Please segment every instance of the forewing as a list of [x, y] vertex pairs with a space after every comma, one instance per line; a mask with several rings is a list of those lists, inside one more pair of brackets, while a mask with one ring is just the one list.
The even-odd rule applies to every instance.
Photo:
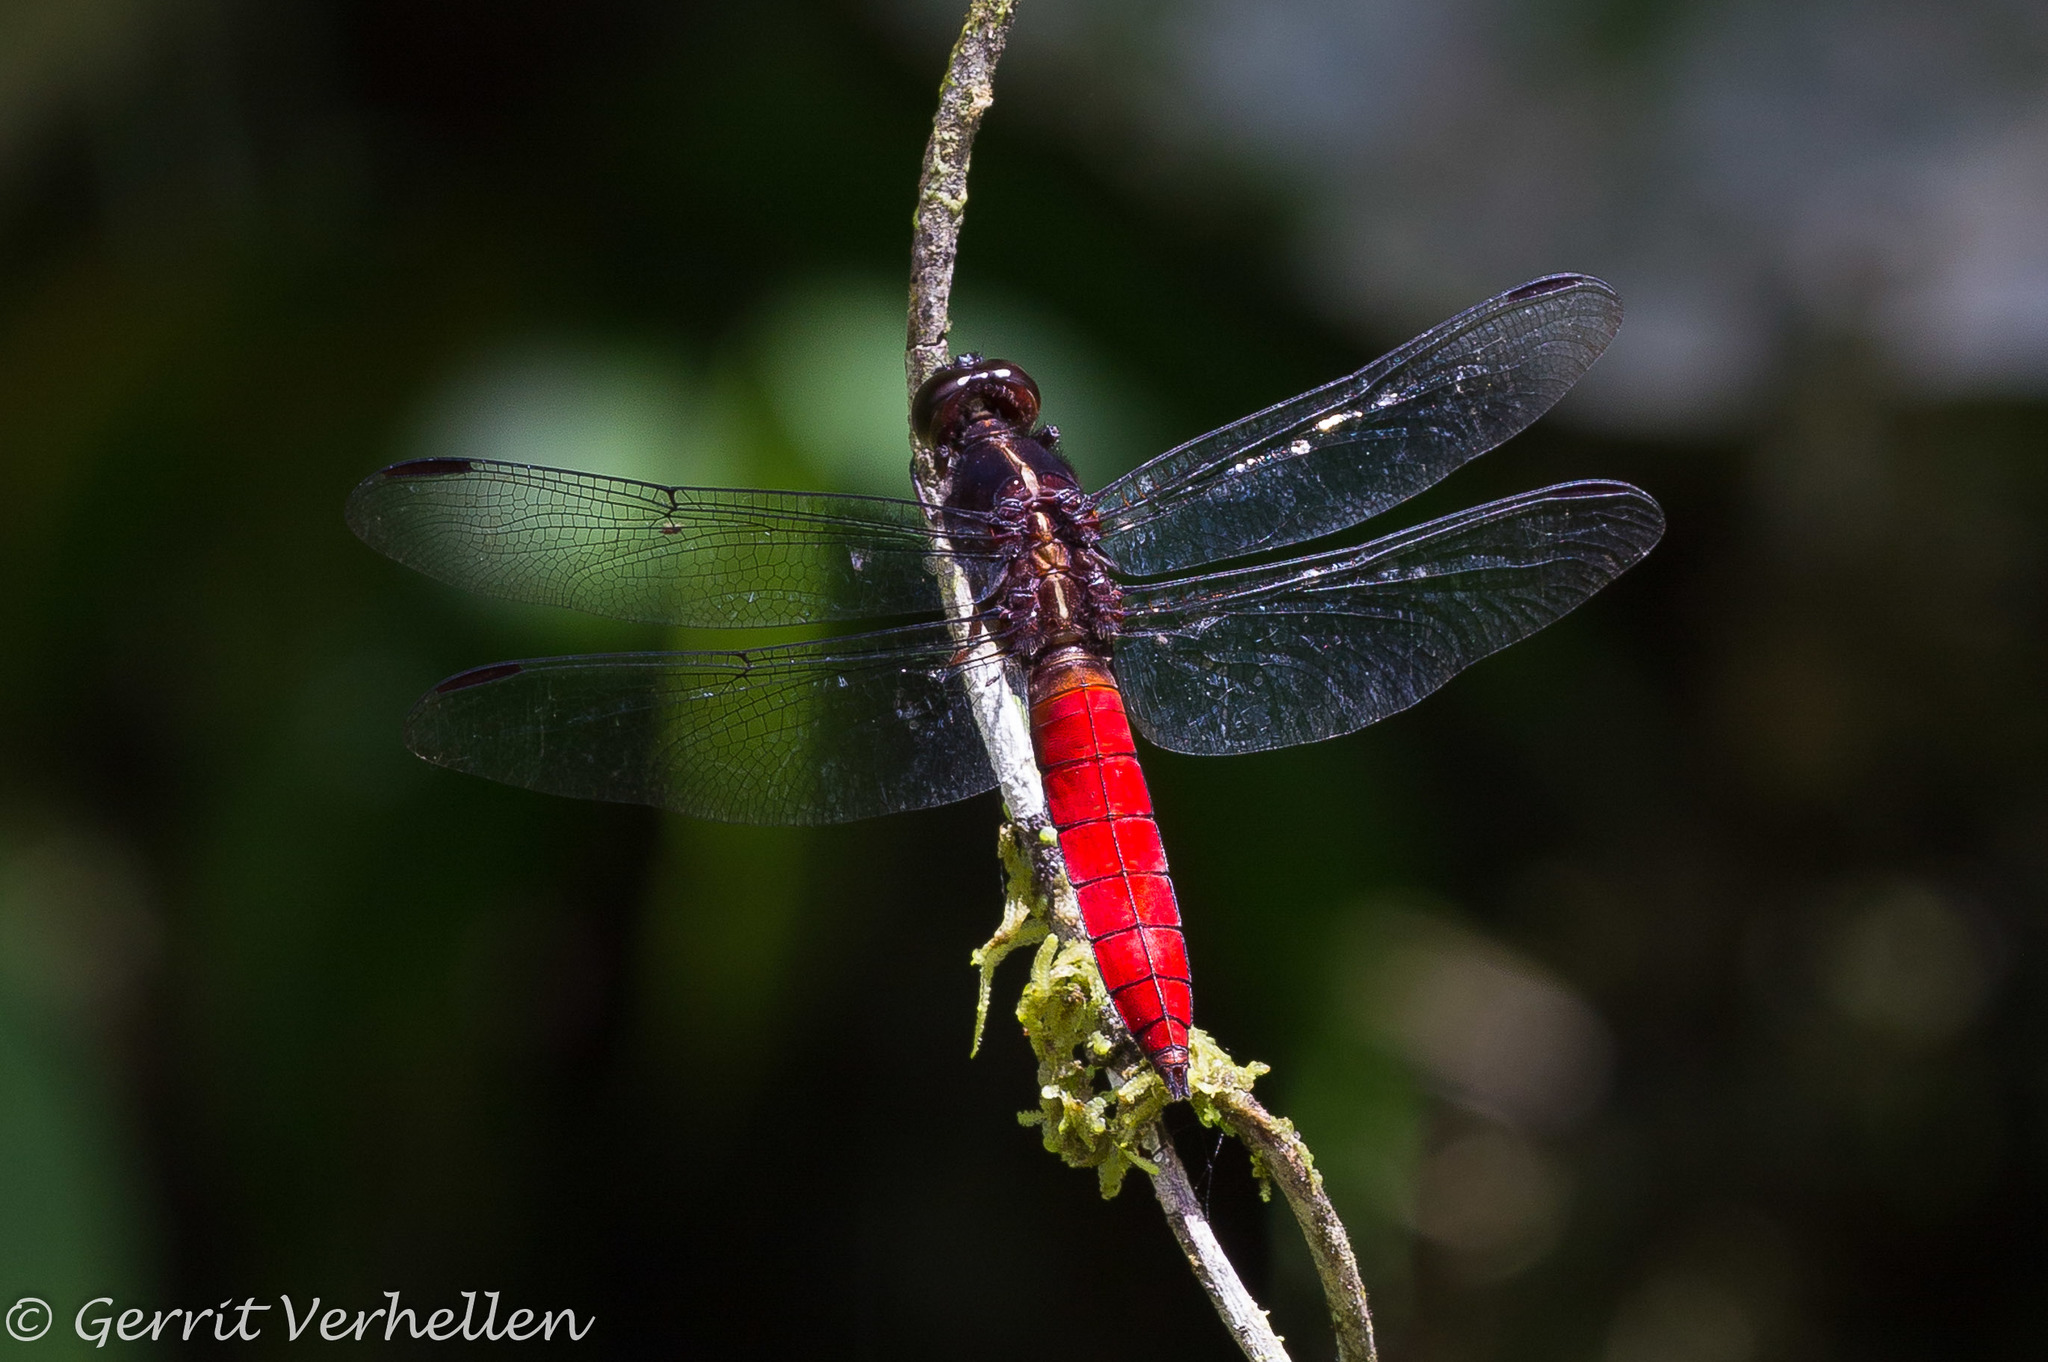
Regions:
[[408, 720], [406, 741], [418, 755], [443, 766], [533, 790], [574, 797], [648, 804], [715, 821], [788, 825], [825, 824], [950, 803], [990, 789], [995, 783], [942, 625], [926, 625], [813, 643], [748, 650], [551, 658], [482, 668], [450, 678], [423, 697]]
[[501, 598], [566, 607], [613, 618], [690, 626], [764, 626], [938, 610], [939, 600], [927, 562], [936, 547], [916, 504], [892, 499], [801, 493], [671, 487], [585, 473], [478, 460], [428, 459], [395, 465], [365, 479], [348, 499], [347, 522], [373, 549], [441, 581]]
[[1654, 499], [1625, 483], [1589, 481], [1567, 483], [1476, 507], [1358, 547], [1276, 565], [1127, 590], [1127, 621], [1114, 661], [1134, 724], [1152, 741], [1170, 750], [1206, 755], [1256, 751], [1325, 739], [1354, 731], [1414, 704], [1467, 666], [1564, 615], [1645, 555], [1662, 534], [1664, 519]]
[[1105, 554], [1128, 574], [1152, 575], [1297, 543], [1352, 526], [1411, 497], [1525, 428], [1551, 407], [1593, 364], [1618, 329], [1622, 308], [1611, 287], [1586, 275], [1556, 275], [1531, 282], [1471, 308], [1344, 379], [1320, 387], [1169, 451], [1103, 489], [1097, 500]]

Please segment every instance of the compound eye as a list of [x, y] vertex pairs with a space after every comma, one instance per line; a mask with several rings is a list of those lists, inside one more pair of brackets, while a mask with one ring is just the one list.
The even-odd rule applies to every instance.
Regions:
[[990, 414], [1007, 423], [1028, 428], [1036, 419], [1040, 406], [1038, 386], [1020, 367], [1005, 361], [966, 355], [933, 375], [920, 389], [912, 406], [912, 425], [930, 447], [942, 448], [953, 443], [970, 420]]

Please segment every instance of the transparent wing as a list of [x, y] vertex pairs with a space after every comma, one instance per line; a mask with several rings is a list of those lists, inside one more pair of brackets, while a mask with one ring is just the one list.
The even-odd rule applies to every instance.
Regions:
[[444, 766], [532, 790], [574, 797], [649, 804], [716, 821], [785, 825], [834, 823], [959, 801], [993, 787], [994, 781], [944, 625], [931, 624], [811, 643], [745, 650], [551, 658], [484, 667], [449, 678], [421, 699], [407, 721], [406, 742], [419, 756]]
[[1301, 542], [1354, 525], [1409, 498], [1520, 431], [1548, 410], [1593, 364], [1618, 329], [1622, 307], [1611, 288], [1591, 276], [1559, 275], [1533, 281], [1463, 312], [1349, 377], [1325, 385], [1168, 451], [1103, 489], [1096, 500], [1106, 555], [1123, 570], [1143, 577]]
[[614, 618], [691, 626], [764, 626], [938, 610], [937, 590], [927, 562], [935, 547], [917, 504], [893, 499], [801, 493], [672, 487], [584, 473], [479, 460], [425, 459], [395, 465], [367, 478], [351, 493], [346, 512], [348, 524], [371, 548], [439, 580], [484, 594], [570, 608]]
[[1273, 565], [1127, 589], [1125, 629], [1115, 654], [1116, 671], [1137, 729], [1163, 748], [1202, 755], [1249, 752], [1326, 739], [1356, 730], [1414, 704], [1472, 663], [1560, 618], [1645, 555], [1663, 533], [1662, 511], [1647, 494], [1625, 483], [1588, 481], [1563, 484], [1483, 505], [1356, 547]]

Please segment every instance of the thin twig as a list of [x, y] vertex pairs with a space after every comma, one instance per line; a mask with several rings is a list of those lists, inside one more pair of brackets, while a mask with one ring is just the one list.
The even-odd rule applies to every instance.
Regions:
[[[965, 202], [973, 137], [993, 99], [993, 75], [1015, 16], [1015, 0], [972, 0], [949, 62], [919, 182], [915, 215], [905, 367], [910, 395], [949, 359], [950, 293]], [[1028, 708], [994, 645], [971, 629], [976, 604], [970, 585], [941, 537], [934, 562], [945, 610], [963, 650], [981, 665], [962, 668], [972, 707], [1012, 824], [1005, 844], [1031, 851], [1031, 893], [1062, 942], [1085, 941], [1077, 906], [1050, 822], [1029, 728]], [[1153, 1184], [1170, 1227], [1227, 1328], [1252, 1362], [1287, 1362], [1287, 1354], [1216, 1239], [1168, 1137], [1155, 1121], [1140, 1137], [1157, 1168]], [[1297, 1137], [1291, 1147], [1275, 1141], [1269, 1163], [1309, 1235], [1320, 1272], [1334, 1242], [1337, 1263], [1349, 1273], [1345, 1290], [1362, 1318], [1365, 1300], [1348, 1246]], [[933, 530], [943, 530], [944, 485], [931, 453], [912, 431], [914, 481]], [[1369, 1316], [1364, 1319], [1363, 1352], [1350, 1345], [1337, 1293], [1340, 1273], [1324, 1277], [1345, 1362], [1373, 1362]], [[1099, 1000], [1105, 1030], [1129, 1040], [1106, 995]], [[1274, 1119], [1266, 1115], [1264, 1125], [1246, 1118], [1244, 1127], [1264, 1136]], [[1313, 1202], [1295, 1202], [1295, 1184], [1312, 1189]], [[1320, 1203], [1321, 1213], [1305, 1214], [1300, 1206]]]
[[1015, 0], [972, 0], [948, 65], [919, 181], [914, 223], [906, 363], [907, 385], [912, 397], [928, 376], [948, 360], [949, 300], [960, 229], [967, 203], [967, 181], [973, 140], [993, 99], [993, 77], [1015, 15]]
[[1226, 1090], [1216, 1094], [1213, 1100], [1231, 1132], [1252, 1151], [1260, 1167], [1281, 1190], [1304, 1235], [1325, 1294], [1341, 1362], [1377, 1362], [1376, 1343], [1366, 1292], [1345, 1230], [1325, 1192], [1320, 1172], [1314, 1166], [1312, 1156], [1291, 1122], [1272, 1114], [1248, 1092]]
[[1162, 1128], [1156, 1122], [1151, 1129], [1152, 1139], [1146, 1151], [1160, 1170], [1152, 1176], [1155, 1193], [1197, 1280], [1212, 1299], [1236, 1342], [1251, 1362], [1289, 1362], [1280, 1338], [1273, 1331], [1265, 1313], [1245, 1289], [1212, 1230], [1176, 1150]]

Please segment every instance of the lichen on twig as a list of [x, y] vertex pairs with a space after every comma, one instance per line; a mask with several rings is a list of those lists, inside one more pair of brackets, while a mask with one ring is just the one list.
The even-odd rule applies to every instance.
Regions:
[[[1008, 882], [1003, 923], [994, 940], [973, 955], [986, 980], [999, 959], [1031, 940], [1039, 944], [1015, 1012], [1038, 1062], [1040, 1108], [1019, 1115], [1022, 1123], [1040, 1128], [1046, 1148], [1074, 1167], [1096, 1169], [1105, 1198], [1114, 1196], [1133, 1165], [1156, 1176], [1160, 1170], [1149, 1152], [1155, 1125], [1170, 1100], [1163, 1081], [1142, 1056], [1110, 1002], [1089, 941], [1077, 930], [1061, 931], [1048, 922], [1045, 902], [1035, 890], [1037, 872], [1014, 825], [1005, 825], [998, 838]], [[1206, 1125], [1219, 1125], [1226, 1100], [1249, 1096], [1252, 1085], [1268, 1068], [1262, 1064], [1238, 1065], [1198, 1027], [1190, 1034], [1190, 1102]]]
[[[1004, 915], [992, 939], [973, 952], [969, 961], [979, 972], [976, 1017], [970, 1057], [978, 1056], [985, 1029], [995, 970], [1004, 958], [1016, 950], [1037, 943], [1047, 936], [1050, 929], [1044, 915], [1034, 911], [1034, 896], [1029, 893], [1006, 893]], [[1031, 884], [1036, 872], [1022, 843], [1021, 833], [1016, 824], [1006, 823], [999, 829], [999, 853], [1011, 884]]]

